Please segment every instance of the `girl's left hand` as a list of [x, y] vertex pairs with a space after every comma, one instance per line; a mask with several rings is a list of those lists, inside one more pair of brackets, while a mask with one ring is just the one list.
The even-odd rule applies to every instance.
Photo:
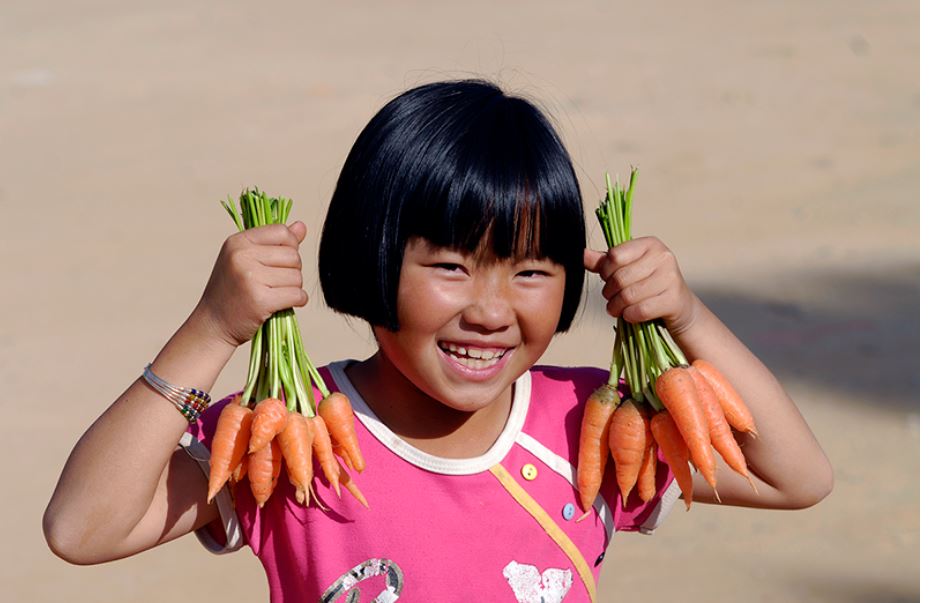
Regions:
[[602, 293], [607, 300], [607, 312], [616, 318], [622, 315], [627, 322], [636, 323], [661, 318], [671, 333], [678, 336], [690, 327], [695, 315], [696, 298], [685, 282], [673, 253], [658, 239], [652, 236], [633, 239], [610, 249], [606, 253], [588, 249], [584, 250], [584, 265], [587, 270], [599, 274], [605, 282]]

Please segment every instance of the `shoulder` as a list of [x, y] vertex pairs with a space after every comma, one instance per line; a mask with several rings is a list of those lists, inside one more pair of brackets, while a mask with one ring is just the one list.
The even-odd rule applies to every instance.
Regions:
[[536, 365], [530, 371], [532, 382], [532, 392], [534, 399], [539, 397], [552, 398], [564, 402], [569, 402], [573, 399], [577, 402], [584, 402], [592, 392], [607, 381], [608, 371], [599, 368], [589, 367], [565, 367], [541, 365]]
[[525, 430], [534, 434], [555, 431], [564, 437], [567, 428], [571, 433], [580, 428], [584, 404], [591, 393], [607, 381], [608, 372], [602, 369], [589, 367], [563, 367], [539, 365], [530, 369], [530, 396], [529, 409]]

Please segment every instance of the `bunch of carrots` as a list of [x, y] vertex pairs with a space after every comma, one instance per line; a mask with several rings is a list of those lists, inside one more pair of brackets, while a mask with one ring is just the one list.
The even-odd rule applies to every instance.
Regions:
[[[236, 482], [248, 479], [253, 496], [260, 508], [269, 499], [277, 483], [283, 463], [298, 502], [309, 506], [311, 498], [323, 508], [313, 489], [313, 460], [315, 456], [325, 478], [340, 497], [343, 486], [367, 508], [367, 501], [337, 457], [341, 457], [346, 465], [359, 472], [365, 468], [359, 448], [351, 405], [345, 395], [338, 392], [331, 393], [307, 355], [293, 308], [276, 313], [265, 322], [252, 339], [247, 382], [242, 392], [221, 411], [212, 445], [208, 497], [210, 502], [229, 481]], [[243, 191], [239, 199], [241, 215], [237, 212], [233, 199], [221, 202], [236, 224], [239, 231], [269, 224], [285, 224], [293, 202], [286, 198], [271, 198], [257, 189]], [[322, 399], [318, 404], [312, 387], [320, 392]]]
[[[737, 391], [714, 366], [705, 360], [697, 359], [690, 365], [661, 321], [628, 324], [622, 317], [618, 318], [608, 381], [592, 393], [586, 401], [581, 430], [577, 483], [584, 512], [589, 511], [601, 486], [609, 455], [613, 458], [623, 505], [635, 486], [641, 501], [650, 501], [656, 494], [655, 474], [658, 448], [662, 451], [682, 492], [686, 507], [690, 509], [693, 491], [689, 460], [716, 492], [715, 449], [727, 464], [746, 479], [757, 493], [743, 455], [731, 429], [758, 436], [751, 414]], [[638, 171], [633, 169], [627, 189], [607, 178], [607, 195], [596, 211], [609, 248], [630, 240], [632, 197]], [[630, 398], [622, 401], [618, 387], [621, 370], [630, 391]]]

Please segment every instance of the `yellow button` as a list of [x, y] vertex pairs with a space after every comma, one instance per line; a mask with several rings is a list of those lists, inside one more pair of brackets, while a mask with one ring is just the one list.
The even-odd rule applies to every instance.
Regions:
[[529, 481], [535, 480], [538, 474], [537, 468], [531, 463], [527, 463], [521, 468], [521, 473], [524, 478]]

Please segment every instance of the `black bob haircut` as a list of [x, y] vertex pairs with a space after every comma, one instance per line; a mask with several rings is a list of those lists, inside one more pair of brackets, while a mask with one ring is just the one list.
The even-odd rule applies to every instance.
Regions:
[[583, 251], [586, 239], [580, 188], [571, 161], [557, 133], [541, 111], [527, 100], [507, 95], [498, 86], [478, 79], [427, 84], [411, 89], [388, 102], [364, 128], [349, 153], [339, 178], [324, 223], [319, 252], [319, 273], [325, 301], [334, 310], [395, 331], [399, 328], [396, 306], [401, 265], [408, 239], [419, 236], [435, 245], [473, 252], [482, 244], [499, 258], [522, 257], [548, 258], [566, 269], [566, 286], [557, 332], [567, 331], [577, 310], [584, 280]]

